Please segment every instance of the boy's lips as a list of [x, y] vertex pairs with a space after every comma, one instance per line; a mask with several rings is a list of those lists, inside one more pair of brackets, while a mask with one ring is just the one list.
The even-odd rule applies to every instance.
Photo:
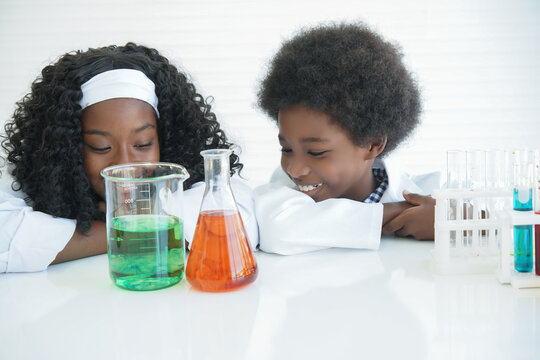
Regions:
[[323, 184], [324, 183], [319, 183], [321, 184], [296, 184], [298, 188], [298, 190], [311, 197], [313, 197], [320, 189]]

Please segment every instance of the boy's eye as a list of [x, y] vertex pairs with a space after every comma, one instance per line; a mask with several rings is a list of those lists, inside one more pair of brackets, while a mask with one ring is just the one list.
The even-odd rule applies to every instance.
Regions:
[[330, 151], [328, 150], [324, 151], [317, 152], [315, 151], [308, 151], [308, 154], [312, 156], [319, 157], [317, 156], [321, 156], [326, 153]]

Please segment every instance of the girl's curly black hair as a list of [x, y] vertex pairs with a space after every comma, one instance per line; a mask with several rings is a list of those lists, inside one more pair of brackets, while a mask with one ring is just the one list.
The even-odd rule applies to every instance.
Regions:
[[[181, 164], [186, 167], [192, 177], [186, 182], [187, 187], [204, 179], [204, 168], [200, 151], [212, 148], [234, 148], [233, 144], [229, 142], [209, 104], [196, 90], [185, 74], [180, 71], [155, 49], [128, 42], [125, 46], [111, 46], [68, 53], [61, 56], [57, 62], [44, 68], [38, 78], [33, 82], [30, 93], [17, 103], [12, 119], [6, 123], [2, 146], [6, 150], [9, 170], [15, 180], [12, 186], [14, 190], [22, 190], [27, 196], [26, 200], [35, 210], [59, 217], [76, 219], [80, 233], [88, 232], [92, 220], [103, 219], [103, 214], [98, 209], [99, 196], [92, 189], [83, 164], [82, 111], [79, 102], [82, 97], [81, 84], [98, 74], [112, 69], [135, 69], [141, 71], [154, 82], [160, 116], [157, 122], [161, 161]], [[242, 169], [238, 156], [234, 153], [231, 157], [231, 174]]]
[[302, 31], [292, 39], [284, 43], [271, 62], [268, 73], [261, 83], [258, 95], [258, 105], [271, 117], [277, 121], [280, 110], [286, 109], [298, 104], [330, 115], [333, 121], [344, 129], [356, 145], [364, 146], [371, 140], [378, 140], [387, 135], [387, 143], [381, 157], [390, 152], [411, 133], [418, 124], [421, 107], [420, 96], [416, 84], [402, 62], [402, 55], [398, 49], [362, 24], [331, 24]]

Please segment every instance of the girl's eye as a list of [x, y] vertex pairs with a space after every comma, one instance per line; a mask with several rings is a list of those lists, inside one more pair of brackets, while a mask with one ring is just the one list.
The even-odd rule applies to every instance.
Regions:
[[138, 149], [150, 147], [153, 143], [153, 141], [150, 142], [145, 144], [137, 144], [133, 146], [136, 148], [140, 148]]
[[93, 145], [86, 144], [92, 151], [97, 152], [105, 152], [109, 150], [110, 150], [110, 146], [104, 147], [101, 148], [92, 146]]
[[321, 152], [309, 151], [308, 153], [309, 155], [314, 156], [316, 157], [321, 156], [326, 153], [329, 152], [328, 150], [326, 151], [319, 151]]
[[290, 149], [285, 148], [281, 148], [281, 152], [284, 153], [289, 153], [293, 151]]

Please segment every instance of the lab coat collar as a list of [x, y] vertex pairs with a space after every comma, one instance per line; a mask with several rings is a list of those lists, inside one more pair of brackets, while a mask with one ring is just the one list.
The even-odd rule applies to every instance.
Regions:
[[414, 193], [421, 193], [423, 192], [421, 188], [413, 182], [406, 172], [399, 168], [399, 166], [392, 161], [387, 159], [382, 159], [376, 158], [372, 167], [384, 168], [386, 170], [388, 178], [388, 186], [380, 201], [382, 203], [402, 201], [405, 200], [402, 194], [404, 189]]

